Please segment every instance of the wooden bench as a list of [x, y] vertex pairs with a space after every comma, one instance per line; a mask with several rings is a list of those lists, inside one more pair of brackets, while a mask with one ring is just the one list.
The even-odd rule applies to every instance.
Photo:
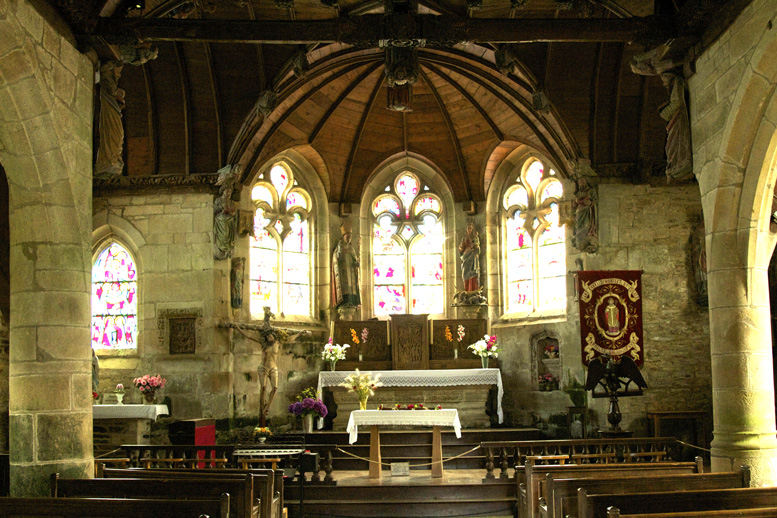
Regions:
[[0, 518], [15, 518], [21, 516], [69, 518], [122, 518], [144, 516], [162, 516], [166, 518], [230, 518], [229, 509], [230, 496], [226, 494], [221, 496], [216, 500], [190, 500], [186, 501], [165, 499], [151, 499], [65, 498], [0, 498]]
[[669, 475], [688, 473], [700, 473], [704, 470], [701, 457], [697, 457], [696, 462], [669, 462], [623, 463], [548, 465], [535, 466], [531, 461], [527, 461], [523, 471], [524, 475], [516, 478], [526, 480], [518, 484], [518, 518], [538, 518], [540, 496], [548, 500], [548, 494], [543, 485], [549, 473], [554, 478], [618, 478], [628, 476], [646, 476]]
[[269, 469], [249, 469], [245, 470], [228, 468], [216, 470], [190, 469], [144, 469], [140, 468], [120, 469], [112, 469], [106, 468], [103, 475], [107, 478], [182, 478], [239, 477], [251, 476], [254, 496], [260, 499], [260, 510], [262, 518], [275, 518], [280, 516], [283, 508], [283, 472], [279, 470], [274, 471]]
[[573, 518], [577, 516], [577, 492], [580, 487], [585, 488], [588, 494], [603, 494], [634, 493], [650, 491], [666, 491], [737, 488], [750, 487], [750, 471], [748, 467], [743, 467], [736, 472], [686, 474], [613, 478], [567, 478], [555, 479], [551, 474], [547, 474], [544, 486], [546, 496], [540, 499], [540, 517], [545, 518], [560, 518], [568, 516]]
[[62, 479], [56, 473], [51, 475], [50, 486], [50, 497], [83, 498], [173, 499], [180, 500], [208, 500], [219, 499], [225, 493], [230, 495], [230, 515], [239, 518], [253, 518], [259, 515], [258, 498], [255, 500], [253, 492], [253, 482], [247, 475], [241, 479], [235, 478], [214, 477], [193, 479], [167, 478], [154, 479], [148, 478], [109, 478], [87, 479]]
[[737, 509], [706, 511], [689, 512], [667, 513], [621, 515], [617, 508], [612, 507], [608, 509], [608, 518], [774, 518], [777, 514], [777, 507], [769, 507], [745, 509]]
[[652, 515], [657, 513], [702, 512], [706, 513], [717, 510], [726, 510], [773, 507], [777, 501], [777, 487], [757, 488], [746, 488], [707, 490], [616, 494], [588, 494], [584, 488], [578, 489], [578, 518], [606, 518], [609, 507], [617, 508], [619, 514], [637, 514]]

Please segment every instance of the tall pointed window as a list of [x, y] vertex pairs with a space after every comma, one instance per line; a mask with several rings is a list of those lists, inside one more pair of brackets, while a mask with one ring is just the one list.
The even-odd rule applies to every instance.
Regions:
[[97, 349], [136, 349], [138, 329], [137, 272], [135, 262], [129, 252], [117, 242], [112, 242], [99, 254], [92, 268], [92, 295], [91, 299], [92, 317], [92, 348]]
[[566, 307], [566, 255], [564, 226], [559, 224], [559, 201], [564, 193], [554, 170], [535, 159], [531, 159], [524, 164], [520, 174], [507, 188], [502, 197], [504, 244], [504, 286], [506, 314], [531, 314], [541, 312], [563, 312]]
[[372, 256], [373, 284], [373, 315], [378, 316], [407, 313], [420, 314], [444, 314], [445, 298], [443, 279], [443, 249], [444, 241], [441, 200], [411, 172], [403, 172], [372, 201], [373, 229]]
[[310, 196], [294, 179], [292, 171], [284, 162], [273, 164], [269, 172], [261, 175], [252, 190], [252, 199], [256, 208], [254, 220], [254, 235], [250, 241], [250, 309], [252, 318], [263, 319], [263, 306], [269, 306], [273, 312], [288, 315], [311, 316], [311, 274], [312, 269], [310, 249], [311, 233], [309, 215], [312, 205]]

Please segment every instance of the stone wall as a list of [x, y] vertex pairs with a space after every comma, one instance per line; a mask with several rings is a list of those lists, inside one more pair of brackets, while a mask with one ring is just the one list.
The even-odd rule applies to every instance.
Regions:
[[[216, 261], [213, 257], [213, 195], [209, 193], [189, 194], [137, 195], [129, 197], [107, 197], [94, 200], [95, 253], [104, 240], [116, 235], [133, 254], [138, 264], [139, 292], [139, 333], [137, 354], [98, 351], [101, 370], [101, 391], [112, 391], [117, 383], [123, 383], [128, 390], [125, 402], [140, 402], [140, 393], [132, 387], [132, 379], [143, 374], [160, 374], [168, 380], [160, 395], [171, 397], [173, 416], [180, 419], [203, 417], [229, 417], [232, 404], [232, 358], [227, 331], [217, 328], [218, 322], [229, 314], [229, 261]], [[194, 354], [170, 354], [168, 338], [167, 317], [190, 316], [196, 317], [196, 349]]]
[[[692, 249], [690, 238], [694, 226], [701, 216], [698, 186], [651, 187], [646, 185], [601, 184], [599, 188], [600, 249], [597, 254], [569, 254], [568, 271], [576, 270], [575, 259], [581, 259], [585, 270], [611, 270], [626, 269], [643, 271], [643, 324], [645, 361], [642, 371], [649, 388], [642, 397], [621, 399], [622, 427], [639, 433], [647, 433], [645, 412], [659, 410], [710, 410], [711, 393], [708, 313], [696, 303], [696, 288], [692, 268]], [[492, 330], [499, 336], [503, 349], [500, 359], [505, 385], [505, 417], [512, 425], [531, 425], [537, 416], [546, 420], [552, 413], [565, 413], [571, 402], [563, 391], [540, 392], [532, 364], [535, 360], [530, 351], [531, 337], [544, 332], [559, 339], [561, 383], [562, 388], [569, 382], [569, 373], [583, 383], [586, 373], [581, 360], [578, 303], [574, 295], [573, 276], [569, 274], [568, 285], [569, 300], [566, 320], [526, 325], [508, 323], [492, 325]], [[589, 406], [594, 412], [594, 427], [606, 426], [607, 400], [589, 398]]]

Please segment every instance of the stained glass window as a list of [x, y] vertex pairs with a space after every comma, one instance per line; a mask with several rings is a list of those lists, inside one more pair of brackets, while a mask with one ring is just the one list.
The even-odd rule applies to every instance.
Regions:
[[562, 184], [555, 178], [555, 172], [538, 160], [532, 159], [526, 163], [517, 179], [506, 187], [502, 199], [503, 216], [505, 304], [507, 313], [528, 315], [542, 311], [563, 311], [566, 307], [566, 262], [565, 229], [560, 223], [558, 203], [563, 194]]
[[92, 348], [97, 349], [137, 349], [138, 324], [137, 313], [138, 308], [137, 295], [137, 271], [135, 263], [129, 252], [117, 242], [113, 242], [100, 253], [92, 268], [92, 295], [91, 299], [92, 317]]
[[311, 240], [310, 199], [306, 191], [295, 181], [293, 172], [283, 163], [277, 163], [270, 170], [270, 183], [259, 181], [252, 190], [252, 198], [255, 204], [266, 203], [270, 208], [257, 206], [254, 221], [254, 235], [250, 240], [250, 261], [249, 270], [250, 308], [252, 319], [263, 319], [263, 308], [268, 305], [275, 314], [310, 316], [311, 312]]
[[373, 312], [375, 316], [384, 316], [397, 313], [434, 314], [444, 313], [445, 299], [443, 280], [443, 248], [442, 201], [414, 174], [403, 171], [372, 203], [374, 217], [372, 251], [373, 289]]

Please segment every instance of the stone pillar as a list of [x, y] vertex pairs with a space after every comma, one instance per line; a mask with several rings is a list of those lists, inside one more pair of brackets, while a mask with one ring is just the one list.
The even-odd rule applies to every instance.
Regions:
[[709, 256], [709, 270], [708, 274], [712, 371], [714, 437], [712, 447], [712, 471], [728, 471], [748, 464], [751, 468], [753, 486], [771, 485], [777, 476], [777, 442], [775, 438], [774, 385], [772, 375], [772, 344], [767, 272], [765, 268], [747, 267], [737, 263], [744, 254], [737, 250], [737, 231], [713, 233], [707, 236]]
[[0, 99], [0, 160], [8, 178], [10, 209], [10, 310], [9, 423], [12, 496], [46, 496], [49, 475], [55, 471], [66, 477], [89, 477], [93, 472], [91, 382], [90, 317], [92, 121], [93, 64], [77, 51], [72, 36], [58, 32], [29, 2], [0, 2]]

